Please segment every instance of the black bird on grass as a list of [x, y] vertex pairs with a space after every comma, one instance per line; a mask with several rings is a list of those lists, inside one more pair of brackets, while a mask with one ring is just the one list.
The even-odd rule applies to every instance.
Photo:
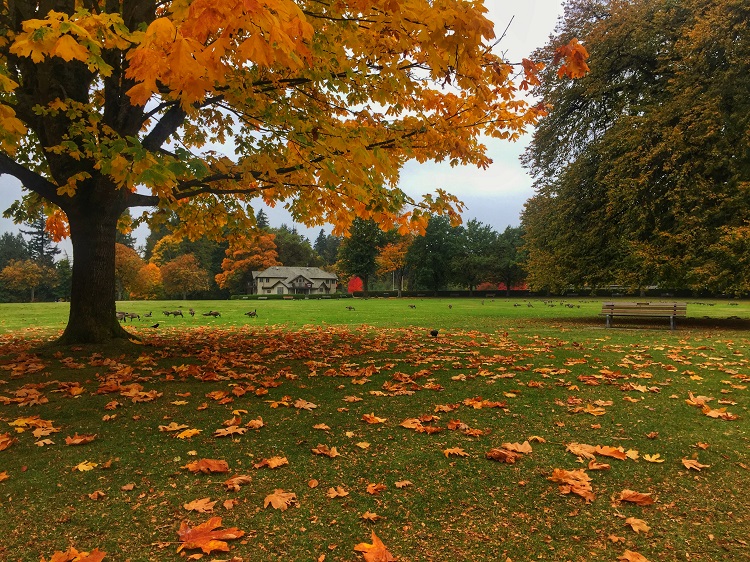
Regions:
[[153, 328], [157, 328], [159, 327], [159, 323], [157, 323], [155, 324], [149, 327]]
[[430, 335], [433, 337], [437, 337], [439, 332], [438, 331], [437, 329], [433, 329], [430, 331]]

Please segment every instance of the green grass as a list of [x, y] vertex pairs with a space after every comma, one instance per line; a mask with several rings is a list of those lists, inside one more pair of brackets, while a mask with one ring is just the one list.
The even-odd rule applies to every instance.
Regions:
[[[598, 314], [601, 300], [569, 299], [574, 308], [519, 300], [373, 299], [345, 301], [306, 301], [123, 303], [117, 309], [143, 313], [152, 310], [161, 327], [151, 330], [146, 319], [129, 324], [145, 341], [132, 352], [85, 349], [35, 352], [35, 346], [59, 333], [66, 316], [65, 304], [0, 305], [0, 398], [0, 432], [19, 440], [0, 454], [0, 470], [9, 476], [0, 483], [0, 560], [36, 561], [71, 545], [81, 550], [104, 549], [108, 560], [160, 561], [179, 560], [177, 530], [183, 520], [198, 525], [213, 515], [247, 533], [225, 554], [214, 552], [203, 559], [286, 560], [358, 560], [354, 547], [375, 531], [399, 560], [616, 560], [627, 548], [653, 560], [740, 560], [748, 557], [750, 517], [748, 391], [750, 368], [748, 333], [726, 317], [749, 318], [747, 303], [689, 304], [689, 318], [672, 333], [666, 320], [638, 321], [607, 330]], [[638, 450], [639, 460], [597, 459], [611, 464], [610, 471], [588, 471], [596, 498], [591, 504], [574, 495], [563, 495], [549, 477], [553, 470], [585, 467], [565, 446], [573, 442]], [[450, 429], [430, 435], [400, 427], [402, 420], [434, 413], [437, 405], [460, 404], [431, 425], [445, 426], [454, 419], [487, 433], [475, 438]], [[486, 452], [506, 442], [521, 442], [535, 435], [546, 439], [512, 466], [485, 459]], [[36, 414], [61, 430], [49, 436], [55, 444], [38, 447], [30, 430], [17, 434], [11, 421]], [[239, 409], [243, 424], [262, 416], [266, 426], [232, 439], [212, 436]], [[117, 392], [97, 393], [107, 379], [163, 394], [151, 402], [135, 402]], [[714, 398], [708, 404], [740, 416], [734, 422], [710, 418], [685, 402], [690, 393]], [[181, 467], [198, 458], [226, 459], [230, 474], [193, 474]], [[298, 505], [283, 512], [263, 507], [264, 498], [278, 488], [297, 493]], [[645, 508], [617, 501], [624, 488], [652, 494], [657, 503]], [[158, 428], [173, 421], [202, 431], [190, 439], [177, 439]], [[212, 515], [187, 512], [182, 505], [205, 496], [218, 501]], [[249, 474], [252, 482], [235, 493], [220, 484], [235, 474]], [[503, 408], [474, 408], [462, 402], [477, 396], [506, 403]], [[290, 463], [278, 469], [253, 468], [254, 462], [283, 455]], [[652, 530], [638, 535], [623, 523], [628, 516], [645, 520]], [[319, 443], [337, 447], [342, 456], [330, 459], [310, 452]], [[165, 318], [161, 309], [195, 308], [197, 317]], [[35, 389], [49, 401], [32, 406], [14, 402]], [[89, 445], [65, 446], [65, 436], [97, 434]], [[310, 411], [277, 404], [302, 398], [318, 406]], [[600, 417], [575, 411], [597, 401], [605, 406]], [[685, 469], [683, 457], [711, 466], [699, 472]], [[326, 489], [342, 485], [350, 495], [329, 500]], [[71, 470], [85, 459], [99, 465], [89, 472]], [[445, 457], [444, 449], [462, 447], [468, 457]], [[379, 496], [366, 493], [368, 483], [386, 484]], [[361, 420], [370, 412], [388, 421], [372, 425]], [[643, 455], [659, 453], [665, 463], [646, 463]], [[382, 517], [373, 524], [360, 518], [367, 510]], [[221, 404], [213, 391], [226, 391], [233, 401]], [[199, 316], [209, 309], [223, 313], [216, 319]], [[249, 319], [241, 313], [255, 307], [260, 318]], [[74, 382], [85, 388], [79, 396], [68, 390]], [[231, 510], [221, 506], [229, 498], [239, 500]], [[99, 501], [88, 498], [97, 489], [106, 494]], [[112, 411], [104, 407], [113, 400], [122, 404]], [[427, 334], [432, 327], [441, 329], [437, 339]], [[413, 484], [399, 489], [394, 483], [405, 480]]]

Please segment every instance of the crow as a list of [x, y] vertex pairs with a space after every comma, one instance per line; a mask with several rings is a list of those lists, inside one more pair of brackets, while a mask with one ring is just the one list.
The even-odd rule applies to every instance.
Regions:
[[155, 324], [149, 327], [153, 328], [157, 328], [159, 327], [159, 323], [157, 323]]
[[430, 335], [433, 337], [437, 337], [439, 332], [438, 331], [437, 329], [433, 329], [430, 331]]

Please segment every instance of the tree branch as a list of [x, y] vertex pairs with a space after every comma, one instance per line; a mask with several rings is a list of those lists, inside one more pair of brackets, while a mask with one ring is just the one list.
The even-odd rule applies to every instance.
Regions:
[[23, 186], [62, 208], [65, 198], [57, 194], [57, 186], [42, 176], [17, 163], [11, 158], [5, 154], [0, 153], [0, 174], [8, 174], [17, 178], [23, 185]]

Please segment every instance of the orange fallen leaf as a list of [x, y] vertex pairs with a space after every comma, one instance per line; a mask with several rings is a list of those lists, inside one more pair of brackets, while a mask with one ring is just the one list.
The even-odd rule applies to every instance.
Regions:
[[205, 459], [199, 459], [188, 464], [182, 467], [187, 469], [192, 472], [214, 473], [215, 472], [219, 473], [228, 472], [229, 468], [227, 462], [223, 460]]
[[259, 418], [251, 420], [247, 423], [246, 422], [245, 427], [247, 427], [251, 429], [259, 429], [264, 426], [264, 423], [261, 416]]
[[498, 448], [494, 448], [486, 453], [486, 457], [489, 459], [509, 464], [513, 464], [522, 456], [518, 453], [513, 452], [506, 449]]
[[330, 449], [327, 445], [319, 444], [311, 450], [314, 454], [327, 456], [331, 459], [340, 455], [335, 447], [330, 447]]
[[[63, 552], [59, 551], [55, 552], [48, 562], [101, 562], [107, 553], [96, 549], [90, 552], [85, 552], [79, 551], [73, 547], [70, 547], [67, 551]], [[41, 558], [39, 562], [46, 562], [46, 558]]]
[[99, 490], [97, 490], [87, 495], [89, 498], [93, 500], [98, 500], [102, 498], [106, 495], [103, 491]]
[[653, 455], [645, 454], [643, 458], [648, 462], [655, 463], [661, 463], [665, 462], [665, 459], [661, 458], [660, 453], [659, 455], [658, 453]]
[[253, 464], [254, 468], [259, 469], [257, 468], [267, 467], [271, 469], [275, 469], [289, 464], [287, 457], [274, 456], [269, 459], [263, 458], [260, 462]]
[[454, 447], [450, 448], [444, 450], [443, 453], [446, 457], [453, 456], [467, 457], [470, 455], [461, 448], [459, 447]]
[[317, 488], [319, 484], [318, 480], [314, 479], [312, 479], [308, 481], [308, 487], [310, 487], [312, 489]]
[[317, 405], [313, 403], [300, 398], [295, 401], [293, 405], [295, 408], [300, 409], [311, 411], [317, 407]]
[[9, 478], [9, 474], [8, 476], [7, 471], [3, 471], [1, 472], [0, 473], [0, 482], [1, 482], [8, 479]]
[[388, 487], [381, 483], [369, 483], [366, 489], [367, 493], [372, 495], [376, 495], [387, 488]]
[[570, 471], [562, 469], [554, 469], [552, 475], [547, 479], [559, 484], [559, 489], [561, 493], [566, 494], [573, 493], [585, 499], [587, 503], [593, 501], [595, 497], [590, 483], [591, 479], [583, 469], [572, 470]]
[[682, 464], [688, 469], [699, 471], [703, 468], [711, 467], [709, 465], [705, 465], [696, 460], [682, 458]]
[[214, 433], [214, 437], [225, 437], [235, 435], [242, 435], [247, 432], [247, 428], [241, 428], [235, 425], [234, 425], [224, 428], [217, 429]]
[[65, 440], [67, 445], [79, 445], [86, 444], [92, 442], [96, 438], [96, 434], [88, 434], [80, 435], [76, 433], [74, 436], [67, 436]]
[[374, 522], [379, 519], [381, 518], [381, 516], [373, 512], [367, 511], [365, 513], [361, 515], [361, 518], [367, 521]]
[[159, 425], [158, 428], [160, 432], [168, 432], [179, 431], [183, 429], [187, 429], [189, 426], [185, 424], [177, 424], [176, 422], [172, 422], [167, 425]]
[[187, 429], [175, 435], [176, 438], [181, 439], [189, 439], [195, 436], [200, 434], [202, 430], [193, 428], [191, 429]]
[[414, 484], [412, 482], [408, 480], [403, 480], [405, 481], [399, 481], [395, 482], [395, 484], [396, 488], [401, 489]]
[[395, 562], [396, 558], [390, 553], [384, 544], [376, 535], [373, 530], [372, 535], [372, 544], [362, 543], [357, 544], [354, 548], [355, 551], [362, 552], [365, 562]]
[[98, 463], [94, 463], [89, 461], [84, 461], [78, 464], [79, 465], [74, 466], [72, 470], [75, 471], [83, 472], [92, 470], [94, 467], [98, 466]]
[[624, 489], [620, 494], [619, 500], [631, 503], [642, 506], [652, 505], [654, 501], [650, 494], [646, 493], [639, 493], [628, 489]]
[[626, 550], [622, 555], [618, 557], [618, 561], [631, 562], [649, 562], [647, 558], [640, 554], [634, 551]]
[[185, 521], [181, 522], [180, 528], [177, 532], [179, 538], [182, 542], [177, 551], [180, 552], [185, 549], [201, 549], [205, 554], [209, 554], [214, 551], [229, 552], [229, 545], [223, 541], [240, 538], [244, 535], [244, 531], [234, 528], [218, 530], [221, 525], [221, 518], [217, 517], [213, 517], [207, 521], [191, 529]]
[[517, 442], [513, 443], [502, 443], [501, 447], [508, 450], [520, 453], [527, 454], [532, 452], [532, 448], [529, 441], [525, 441], [521, 444]]
[[336, 488], [332, 487], [327, 490], [326, 496], [332, 499], [339, 497], [344, 497], [350, 494], [341, 486], [337, 486]]
[[135, 487], [135, 483], [130, 483], [123, 485], [121, 488], [122, 491], [130, 491], [134, 489]]
[[204, 513], [213, 512], [213, 509], [217, 501], [211, 501], [209, 497], [196, 500], [183, 504], [183, 508], [189, 511], [195, 511], [200, 513]]
[[228, 499], [223, 502], [223, 506], [226, 510], [230, 510], [233, 509], [236, 504], [240, 501], [236, 499]]
[[273, 494], [267, 495], [264, 500], [264, 508], [267, 508], [270, 504], [274, 509], [278, 509], [284, 511], [290, 506], [297, 502], [296, 493], [286, 492], [282, 489], [276, 489]]
[[312, 428], [326, 431], [331, 429], [330, 426], [329, 426], [324, 423], [320, 423], [315, 425]]
[[625, 524], [629, 525], [636, 533], [644, 532], [648, 532], [650, 529], [646, 522], [640, 519], [630, 517], [625, 520]]
[[588, 468], [590, 470], [609, 470], [611, 467], [611, 465], [606, 463], [600, 463], [595, 460], [596, 459], [592, 459], [589, 461]]
[[228, 490], [239, 491], [241, 486], [251, 483], [251, 477], [247, 475], [237, 475], [223, 482], [223, 484]]
[[374, 424], [385, 423], [387, 420], [387, 418], [381, 418], [374, 415], [374, 413], [369, 413], [371, 414], [365, 414], [362, 416], [362, 420], [370, 424]]

